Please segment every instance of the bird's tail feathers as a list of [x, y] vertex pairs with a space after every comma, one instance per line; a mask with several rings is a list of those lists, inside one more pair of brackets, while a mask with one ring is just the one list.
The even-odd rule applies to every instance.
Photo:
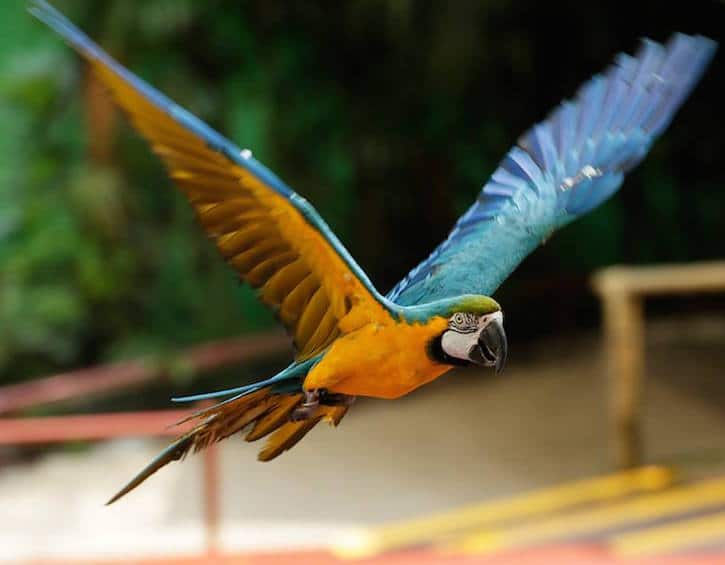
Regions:
[[251, 442], [269, 436], [265, 445], [259, 453], [258, 460], [269, 461], [292, 447], [308, 433], [317, 423], [324, 420], [336, 427], [347, 411], [348, 406], [332, 406], [320, 405], [310, 417], [300, 421], [291, 421], [290, 414], [303, 400], [303, 392], [281, 393], [268, 386], [258, 390], [231, 398], [195, 413], [177, 424], [194, 420], [199, 422], [193, 429], [176, 439], [106, 503], [110, 505], [135, 488], [168, 463], [182, 459], [190, 452], [197, 452], [219, 441], [237, 433], [251, 426], [244, 439]]

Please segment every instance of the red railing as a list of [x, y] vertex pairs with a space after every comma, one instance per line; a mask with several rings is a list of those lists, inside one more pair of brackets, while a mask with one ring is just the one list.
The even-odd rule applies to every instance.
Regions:
[[223, 368], [266, 356], [276, 355], [289, 350], [289, 340], [282, 334], [276, 332], [259, 335], [211, 342], [193, 347], [169, 356], [113, 363], [69, 372], [0, 388], [0, 415], [51, 403], [72, 400], [129, 388], [166, 378], [176, 366], [197, 373]]
[[[169, 368], [181, 364], [186, 370], [201, 372], [222, 368], [281, 353], [289, 348], [288, 340], [282, 335], [276, 333], [212, 342], [190, 348], [166, 359], [165, 364], [152, 359], [115, 363], [61, 374], [0, 388], [0, 414], [15, 413], [32, 407], [82, 398], [137, 386], [166, 377], [170, 373]], [[205, 404], [199, 404], [192, 409], [34, 417], [0, 417], [0, 445], [48, 444], [82, 440], [93, 441], [124, 437], [143, 437], [176, 436], [188, 430], [193, 423], [175, 424]], [[203, 452], [204, 463], [203, 472], [204, 521], [206, 536], [206, 555], [199, 557], [206, 559], [217, 555], [217, 535], [219, 523], [219, 472], [217, 446], [212, 446]]]

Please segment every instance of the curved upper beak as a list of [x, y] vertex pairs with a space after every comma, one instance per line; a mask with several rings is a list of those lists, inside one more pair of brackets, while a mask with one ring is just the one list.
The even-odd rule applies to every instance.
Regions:
[[494, 316], [481, 331], [479, 335], [478, 342], [480, 352], [486, 366], [494, 366], [497, 374], [501, 372], [506, 362], [508, 348], [506, 335], [503, 326], [503, 320], [502, 316]]

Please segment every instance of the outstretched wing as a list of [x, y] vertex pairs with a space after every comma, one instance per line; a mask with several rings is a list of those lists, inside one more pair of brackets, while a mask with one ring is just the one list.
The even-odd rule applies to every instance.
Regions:
[[716, 49], [716, 44], [708, 38], [675, 34], [665, 46], [645, 39], [636, 57], [620, 54], [605, 74], [596, 76], [583, 86], [574, 100], [562, 103], [548, 118], [525, 133], [504, 159], [483, 188], [477, 200], [458, 221], [446, 240], [391, 290], [387, 298], [402, 305], [411, 305], [468, 293], [491, 295], [525, 257], [557, 229], [602, 203], [620, 187], [626, 173], [642, 160], [700, 77]]
[[199, 221], [228, 263], [236, 269], [243, 280], [258, 289], [262, 301], [277, 310], [282, 322], [294, 338], [298, 360], [309, 359], [325, 349], [339, 334], [341, 321], [355, 309], [355, 319], [380, 320], [388, 317], [392, 306], [375, 289], [367, 277], [311, 205], [288, 187], [269, 170], [225, 138], [120, 65], [49, 4], [40, 0], [31, 4], [30, 12], [57, 32], [86, 59], [97, 76], [165, 164], [172, 178], [194, 207]]

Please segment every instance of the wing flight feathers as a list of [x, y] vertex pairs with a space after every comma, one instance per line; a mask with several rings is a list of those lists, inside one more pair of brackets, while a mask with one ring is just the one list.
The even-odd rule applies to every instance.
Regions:
[[82, 55], [98, 78], [166, 166], [173, 181], [192, 204], [200, 224], [214, 241], [222, 256], [239, 274], [242, 279], [259, 290], [260, 298], [277, 312], [294, 341], [299, 361], [312, 358], [330, 345], [340, 334], [340, 322], [355, 309], [355, 319], [376, 320], [388, 319], [393, 305], [382, 297], [312, 206], [261, 164], [211, 128], [120, 65], [55, 9], [43, 0], [31, 2], [30, 12], [57, 32]]
[[477, 200], [457, 222], [447, 239], [390, 291], [388, 298], [402, 305], [413, 305], [467, 293], [491, 295], [525, 257], [555, 230], [601, 204], [621, 186], [625, 175], [645, 157], [655, 140], [669, 124], [677, 110], [697, 83], [715, 52], [716, 43], [704, 37], [675, 34], [665, 46], [646, 39], [635, 56], [619, 55], [611, 67], [582, 86], [573, 101], [565, 101], [546, 119], [526, 132], [504, 159], [480, 193]]

